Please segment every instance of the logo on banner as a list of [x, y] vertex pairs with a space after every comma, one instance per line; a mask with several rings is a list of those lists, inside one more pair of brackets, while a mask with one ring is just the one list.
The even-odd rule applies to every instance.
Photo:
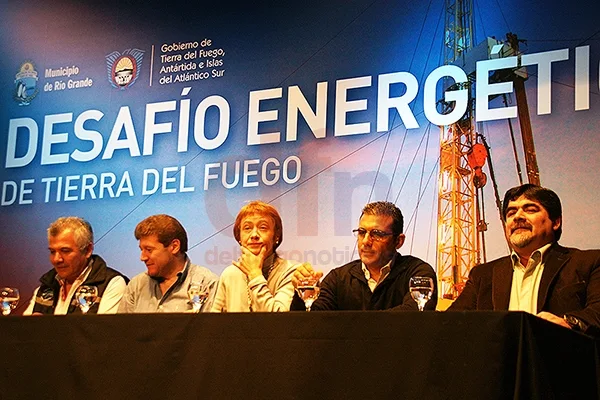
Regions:
[[127, 49], [122, 54], [116, 51], [106, 56], [107, 65], [108, 79], [112, 86], [122, 90], [133, 85], [138, 78], [143, 59], [144, 51], [139, 49]]
[[20, 105], [23, 106], [29, 105], [39, 92], [37, 88], [38, 74], [35, 70], [34, 65], [32, 62], [27, 61], [22, 64], [19, 71], [15, 76], [15, 91], [13, 95], [14, 100]]

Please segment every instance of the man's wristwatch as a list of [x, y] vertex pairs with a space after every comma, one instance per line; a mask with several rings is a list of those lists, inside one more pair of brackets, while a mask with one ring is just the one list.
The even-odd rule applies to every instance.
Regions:
[[563, 317], [565, 321], [569, 325], [571, 329], [580, 332], [582, 332], [586, 330], [587, 326], [585, 323], [578, 318], [572, 315], [565, 314]]

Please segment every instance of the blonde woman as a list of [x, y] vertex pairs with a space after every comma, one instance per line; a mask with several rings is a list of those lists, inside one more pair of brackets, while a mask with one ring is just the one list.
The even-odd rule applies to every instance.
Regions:
[[252, 201], [244, 206], [237, 215], [233, 229], [234, 236], [241, 248], [241, 256], [224, 270], [221, 276], [211, 312], [260, 312], [289, 311], [294, 289], [291, 280], [294, 272], [300, 264], [280, 258], [275, 251], [283, 241], [282, 224], [281, 217], [274, 207], [261, 201]]

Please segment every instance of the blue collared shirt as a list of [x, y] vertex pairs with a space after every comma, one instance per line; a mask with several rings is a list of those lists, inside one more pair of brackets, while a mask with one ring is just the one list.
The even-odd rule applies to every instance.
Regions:
[[216, 291], [218, 280], [218, 276], [206, 268], [192, 264], [187, 256], [184, 268], [177, 275], [177, 279], [169, 289], [163, 294], [157, 280], [150, 277], [147, 272], [136, 275], [130, 282], [122, 299], [119, 308], [119, 313], [173, 313], [192, 312], [192, 307], [187, 292], [189, 284], [196, 281], [210, 281], [213, 283], [212, 288], [208, 301], [202, 307], [201, 312], [210, 311]]

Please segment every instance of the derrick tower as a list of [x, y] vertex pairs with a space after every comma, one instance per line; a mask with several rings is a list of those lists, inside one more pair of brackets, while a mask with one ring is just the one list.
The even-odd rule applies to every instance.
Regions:
[[[474, 117], [472, 89], [473, 79], [469, 76], [469, 82], [460, 86], [451, 82], [444, 82], [444, 90], [461, 89], [469, 89], [469, 106], [463, 117], [454, 124], [441, 127], [440, 150], [440, 166], [438, 188], [437, 272], [440, 296], [452, 299], [458, 295], [467, 279], [470, 268], [478, 262], [479, 248], [477, 240], [476, 191], [473, 176], [473, 168], [468, 158], [476, 141], [476, 133]], [[445, 0], [444, 64], [461, 64], [469, 50], [473, 48], [474, 33], [473, 0]], [[451, 105], [442, 103], [442, 107], [446, 112]]]

